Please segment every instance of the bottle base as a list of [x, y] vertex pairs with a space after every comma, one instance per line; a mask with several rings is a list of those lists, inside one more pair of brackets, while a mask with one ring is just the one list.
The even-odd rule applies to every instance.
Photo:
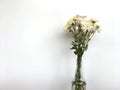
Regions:
[[72, 84], [72, 90], [86, 90], [86, 82], [81, 80], [77, 80], [79, 81], [73, 81]]

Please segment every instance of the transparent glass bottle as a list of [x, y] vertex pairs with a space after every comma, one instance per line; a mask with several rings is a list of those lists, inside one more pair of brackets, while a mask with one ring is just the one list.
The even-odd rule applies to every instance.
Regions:
[[82, 55], [77, 55], [77, 62], [76, 69], [75, 78], [73, 82], [72, 83], [72, 90], [86, 90], [86, 82], [83, 80], [81, 68], [82, 64]]

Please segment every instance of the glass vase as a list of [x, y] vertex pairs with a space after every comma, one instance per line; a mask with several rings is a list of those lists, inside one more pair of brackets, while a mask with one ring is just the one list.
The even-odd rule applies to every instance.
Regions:
[[81, 68], [82, 66], [82, 55], [77, 55], [77, 60], [76, 69], [75, 78], [73, 82], [72, 83], [72, 90], [86, 90], [86, 82], [83, 80]]

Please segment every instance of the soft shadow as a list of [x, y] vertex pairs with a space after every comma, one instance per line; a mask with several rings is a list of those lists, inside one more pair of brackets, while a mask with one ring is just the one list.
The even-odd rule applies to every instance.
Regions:
[[54, 61], [53, 65], [55, 66], [53, 66], [54, 74], [53, 82], [52, 86], [51, 86], [53, 90], [70, 90], [71, 88], [71, 84], [72, 78], [71, 71], [72, 73], [71, 68], [72, 68], [71, 64], [72, 60], [71, 62], [72, 53], [71, 53], [72, 51], [70, 50], [72, 38], [69, 33], [68, 33], [64, 31], [62, 32], [57, 33], [54, 35], [52, 36], [56, 38], [55, 39], [50, 41], [55, 41], [52, 43], [56, 43], [56, 41], [58, 45], [57, 46], [58, 49], [55, 54], [56, 56], [53, 57], [53, 63]]

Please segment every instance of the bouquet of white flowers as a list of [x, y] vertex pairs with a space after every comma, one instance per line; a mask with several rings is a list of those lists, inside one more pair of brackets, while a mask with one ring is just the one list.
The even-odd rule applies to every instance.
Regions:
[[77, 54], [77, 68], [75, 76], [75, 80], [73, 81], [72, 86], [73, 90], [85, 90], [85, 85], [86, 85], [85, 81], [82, 80], [81, 71], [81, 66], [82, 56], [85, 50], [87, 50], [89, 41], [90, 41], [92, 37], [95, 33], [97, 30], [99, 33], [100, 29], [100, 25], [99, 25], [97, 20], [93, 18], [90, 18], [90, 19], [85, 16], [81, 16], [77, 15], [69, 20], [64, 28], [64, 29], [70, 33], [73, 38], [72, 44], [72, 48], [70, 48], [75, 50], [74, 52], [76, 56]]

